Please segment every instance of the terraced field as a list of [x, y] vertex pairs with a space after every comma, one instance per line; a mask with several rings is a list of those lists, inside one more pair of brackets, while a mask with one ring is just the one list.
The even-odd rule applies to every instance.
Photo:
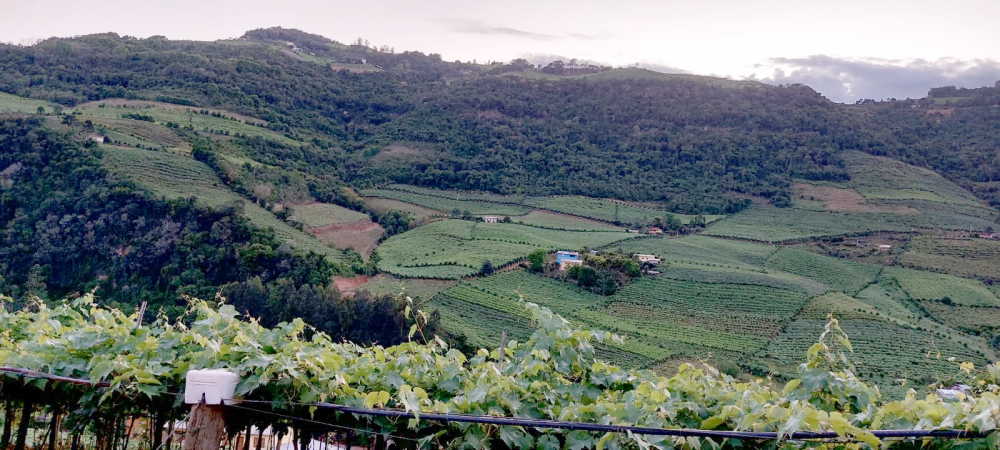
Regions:
[[997, 211], [984, 205], [972, 194], [934, 172], [889, 159], [856, 152], [846, 152], [841, 155], [851, 179], [843, 183], [821, 182], [802, 182], [794, 185], [793, 208], [779, 208], [757, 205], [723, 220], [708, 229], [705, 234], [716, 236], [745, 239], [767, 242], [780, 242], [815, 237], [862, 233], [876, 231], [909, 231], [915, 228], [961, 230], [983, 230], [995, 224], [998, 216]]
[[[127, 135], [136, 134], [129, 126], [148, 124], [161, 125], [168, 123], [179, 124], [180, 127], [193, 127], [194, 130], [232, 136], [236, 134], [266, 138], [287, 145], [297, 147], [303, 143], [288, 138], [284, 135], [254, 124], [265, 124], [263, 120], [242, 116], [226, 111], [221, 111], [156, 102], [142, 101], [132, 101], [119, 99], [87, 103], [72, 110], [79, 113], [78, 120], [90, 119], [95, 123]], [[150, 117], [154, 122], [149, 122], [128, 118], [133, 114]], [[204, 114], [200, 112], [206, 110], [209, 114]], [[211, 115], [215, 112], [218, 116]]]
[[[958, 371], [957, 364], [962, 361], [969, 361], [981, 367], [987, 360], [986, 356], [955, 341], [938, 337], [928, 331], [900, 325], [876, 318], [853, 318], [840, 321], [840, 325], [850, 338], [854, 351], [851, 356], [859, 374], [866, 380], [872, 380], [889, 396], [899, 398], [912, 386], [925, 386], [940, 379], [948, 379]], [[758, 356], [764, 361], [769, 361], [777, 370], [791, 370], [804, 359], [807, 348], [817, 341], [818, 333], [826, 323], [825, 319], [802, 318], [792, 321]], [[958, 362], [948, 362], [948, 357], [955, 357]], [[901, 380], [906, 380], [905, 386]]]
[[575, 232], [551, 230], [512, 224], [495, 224], [458, 220], [446, 220], [425, 225], [386, 240], [379, 249], [381, 260], [378, 266], [380, 271], [406, 277], [449, 279], [465, 277], [479, 272], [484, 262], [488, 260], [497, 267], [525, 258], [534, 250], [543, 249], [547, 251], [564, 250], [575, 250], [584, 246], [597, 247], [633, 237], [629, 232]]
[[207, 165], [184, 156], [166, 152], [160, 152], [121, 147], [103, 146], [105, 163], [118, 175], [134, 182], [155, 196], [171, 199], [193, 197], [207, 206], [217, 207], [236, 202], [241, 202], [244, 214], [256, 227], [273, 229], [277, 237], [298, 250], [315, 252], [323, 255], [334, 264], [347, 262], [342, 253], [322, 244], [314, 237], [292, 227], [266, 210], [228, 190]]
[[961, 278], [955, 276], [895, 267], [885, 267], [884, 272], [884, 277], [893, 279], [910, 298], [918, 300], [940, 300], [947, 298], [953, 303], [964, 306], [977, 306], [1000, 307], [1000, 299], [984, 284], [977, 280]]
[[680, 238], [652, 238], [631, 240], [616, 247], [628, 252], [639, 253], [651, 253], [660, 256], [665, 262], [692, 262], [728, 266], [750, 270], [762, 270], [763, 263], [779, 248], [775, 246], [713, 238], [702, 235], [693, 235]]
[[[491, 214], [505, 216], [518, 216], [526, 214], [529, 210], [524, 207], [520, 206], [461, 199], [440, 197], [415, 193], [407, 191], [386, 189], [366, 189], [361, 192], [362, 196], [395, 200], [434, 210], [450, 213], [456, 209], [463, 212], [468, 211], [474, 215], [482, 215]], [[455, 196], [461, 198], [461, 194]]]
[[[683, 224], [689, 224], [696, 216], [672, 213], [668, 211], [621, 201], [575, 196], [548, 196], [544, 197], [508, 196], [486, 193], [458, 191], [449, 191], [394, 184], [384, 189], [369, 189], [362, 192], [366, 197], [375, 197], [393, 199], [440, 211], [467, 210], [477, 215], [490, 214], [517, 216], [524, 215], [530, 209], [538, 209], [567, 214], [603, 222], [630, 224], [647, 224], [657, 217], [664, 218], [668, 215], [674, 216]], [[706, 222], [712, 222], [725, 217], [720, 215], [705, 215]]]
[[511, 220], [515, 223], [547, 228], [571, 231], [624, 231], [624, 228], [613, 225], [606, 222], [597, 221], [578, 217], [541, 210], [534, 210], [523, 216], [511, 216]]
[[855, 262], [822, 256], [801, 249], [783, 248], [768, 258], [764, 265], [770, 269], [780, 270], [823, 283], [833, 289], [853, 294], [863, 289], [874, 281], [881, 271], [883, 266]]
[[[672, 215], [685, 224], [690, 223], [696, 216], [672, 213], [665, 210], [655, 209], [613, 200], [597, 199], [587, 197], [567, 196], [553, 196], [551, 197], [530, 197], [525, 200], [525, 205], [608, 222], [633, 223], [647, 223], [657, 217], [664, 217], [668, 214]], [[705, 217], [707, 222], [718, 220], [725, 216], [710, 215]]]
[[367, 221], [371, 219], [367, 214], [349, 209], [336, 205], [318, 202], [301, 205], [294, 205], [292, 208], [293, 213], [290, 219], [311, 228], [322, 227], [334, 224], [348, 223], [362, 221]]
[[900, 258], [900, 263], [909, 268], [943, 270], [951, 274], [960, 276], [989, 278], [1000, 279], [1000, 240], [970, 239], [948, 239], [943, 236], [931, 235], [919, 235], [910, 240], [905, 253]]

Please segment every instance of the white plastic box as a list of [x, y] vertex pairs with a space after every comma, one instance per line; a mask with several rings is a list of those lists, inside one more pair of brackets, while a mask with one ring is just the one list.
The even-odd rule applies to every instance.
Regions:
[[240, 380], [238, 375], [224, 369], [205, 369], [188, 371], [186, 377], [185, 404], [199, 404], [204, 399], [206, 404], [215, 405], [223, 404], [223, 400], [232, 400], [237, 385]]

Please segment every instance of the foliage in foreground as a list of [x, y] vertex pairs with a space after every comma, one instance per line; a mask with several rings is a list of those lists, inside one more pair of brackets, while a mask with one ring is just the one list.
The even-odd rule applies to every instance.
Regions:
[[[39, 303], [34, 311], [10, 312], [0, 307], [0, 364], [111, 383], [100, 397], [79, 388], [0, 375], [5, 402], [11, 392], [35, 392], [79, 404], [62, 410], [101, 410], [112, 415], [153, 408], [183, 389], [185, 371], [198, 368], [229, 368], [242, 377], [237, 393], [249, 399], [275, 400], [279, 408], [304, 417], [368, 429], [403, 438], [395, 441], [402, 446], [441, 446], [449, 448], [663, 448], [754, 447], [757, 443], [654, 437], [621, 433], [597, 434], [486, 425], [443, 424], [426, 420], [394, 421], [342, 415], [293, 404], [323, 401], [352, 406], [397, 408], [419, 413], [466, 413], [653, 427], [762, 431], [832, 431], [871, 446], [902, 447], [914, 444], [906, 441], [879, 442], [869, 430], [950, 428], [993, 432], [1000, 421], [1000, 367], [992, 365], [975, 381], [970, 362], [956, 367], [956, 374], [974, 388], [947, 401], [932, 393], [920, 399], [913, 390], [903, 401], [882, 402], [878, 389], [857, 379], [845, 354], [851, 346], [835, 319], [831, 319], [795, 378], [781, 389], [768, 380], [738, 381], [708, 366], [683, 365], [673, 377], [660, 377], [648, 371], [627, 371], [595, 359], [594, 345], [620, 339], [607, 332], [572, 328], [568, 321], [533, 303], [525, 303], [539, 329], [525, 342], [510, 342], [501, 369], [498, 351], [480, 350], [470, 359], [438, 338], [388, 347], [336, 343], [320, 332], [307, 337], [309, 326], [297, 319], [268, 330], [253, 320], [242, 320], [231, 305], [215, 307], [204, 301], [191, 300], [188, 325], [163, 318], [136, 328], [135, 319], [117, 310], [100, 308], [89, 295], [50, 309]], [[927, 441], [928, 447], [949, 449], [955, 442]], [[807, 442], [788, 441], [789, 446], [812, 446]], [[258, 427], [269, 420], [265, 416], [254, 419]]]

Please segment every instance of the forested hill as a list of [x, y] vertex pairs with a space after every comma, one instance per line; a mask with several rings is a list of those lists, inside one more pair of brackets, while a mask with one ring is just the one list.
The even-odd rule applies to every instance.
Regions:
[[489, 65], [443, 62], [439, 56], [343, 44], [294, 30], [272, 29], [250, 31], [239, 40], [208, 42], [172, 41], [162, 38], [137, 39], [110, 34], [47, 40], [30, 47], [0, 46], [0, 91], [70, 106], [108, 98], [141, 99], [228, 110], [264, 120], [267, 127], [303, 144], [297, 147], [268, 141], [252, 144], [254, 159], [304, 176], [313, 197], [342, 204], [340, 185], [362, 187], [391, 182], [450, 189], [475, 189], [507, 194], [577, 194], [642, 201], [661, 201], [675, 212], [716, 213], [738, 211], [756, 197], [787, 207], [794, 179], [842, 181], [849, 177], [839, 156], [846, 149], [890, 156], [937, 171], [995, 205], [1000, 204], [1000, 116], [998, 89], [938, 90], [928, 99], [841, 105], [832, 103], [804, 85], [775, 86], [705, 77], [660, 74], [639, 70], [555, 64], [539, 69], [523, 61]]

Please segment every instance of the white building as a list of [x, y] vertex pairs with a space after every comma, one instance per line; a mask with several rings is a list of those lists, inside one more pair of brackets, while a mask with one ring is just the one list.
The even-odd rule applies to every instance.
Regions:
[[654, 255], [648, 254], [636, 254], [635, 256], [640, 263], [660, 264], [661, 260]]
[[494, 215], [485, 215], [484, 217], [483, 215], [483, 220], [487, 223], [498, 223], [499, 219], [499, 217]]

